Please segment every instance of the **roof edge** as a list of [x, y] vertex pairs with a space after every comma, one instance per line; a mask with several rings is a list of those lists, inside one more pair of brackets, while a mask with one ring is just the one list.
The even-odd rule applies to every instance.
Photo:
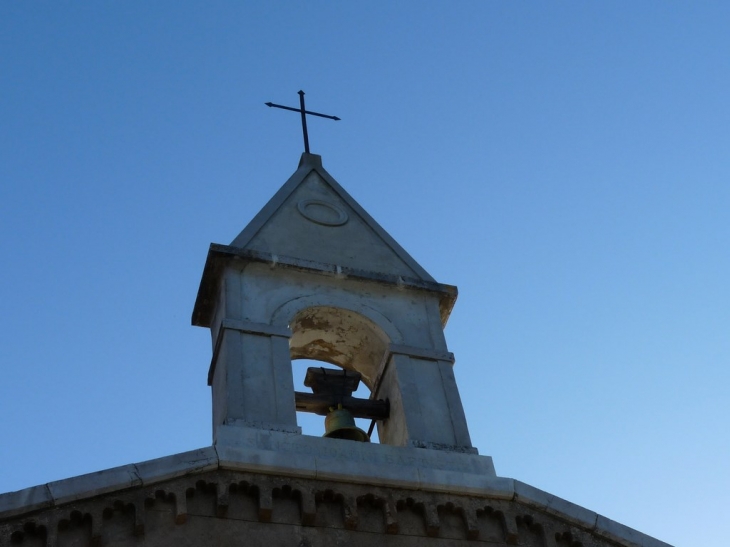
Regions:
[[291, 194], [308, 175], [313, 170], [317, 168], [318, 165], [321, 170], [321, 157], [316, 155], [304, 153], [301, 158], [297, 169], [266, 203], [253, 218], [233, 240], [230, 245], [236, 247], [244, 248], [284, 203]]
[[[22, 516], [26, 514], [80, 500], [157, 483], [179, 477], [217, 470], [248, 471], [271, 475], [299, 477], [340, 482], [349, 482], [444, 493], [446, 492], [514, 501], [626, 546], [639, 547], [673, 547], [668, 544], [580, 506], [514, 479], [479, 473], [396, 465], [365, 465], [353, 476], [354, 467], [348, 462], [342, 462], [340, 470], [335, 460], [329, 458], [319, 465], [315, 456], [301, 456], [267, 450], [222, 446], [209, 446], [204, 448], [70, 478], [0, 495], [0, 521]], [[401, 447], [389, 447], [394, 449], [420, 451], [424, 449]], [[467, 458], [485, 458], [477, 455], [458, 455]]]

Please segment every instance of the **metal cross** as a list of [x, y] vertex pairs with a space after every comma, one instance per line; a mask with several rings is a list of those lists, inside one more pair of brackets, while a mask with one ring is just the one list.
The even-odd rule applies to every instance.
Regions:
[[274, 107], [301, 113], [302, 126], [305, 150], [305, 153], [310, 154], [306, 117], [307, 114], [334, 120], [339, 121], [339, 117], [319, 113], [305, 110], [304, 94], [305, 94], [301, 89], [298, 93], [300, 97], [300, 108], [288, 107], [270, 102], [264, 103], [270, 107]]

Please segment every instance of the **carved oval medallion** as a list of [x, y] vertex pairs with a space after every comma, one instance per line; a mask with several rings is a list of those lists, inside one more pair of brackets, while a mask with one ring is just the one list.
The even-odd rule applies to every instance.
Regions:
[[340, 226], [346, 223], [349, 218], [347, 212], [338, 205], [315, 199], [306, 199], [298, 202], [297, 207], [299, 213], [307, 219], [318, 224], [326, 226]]

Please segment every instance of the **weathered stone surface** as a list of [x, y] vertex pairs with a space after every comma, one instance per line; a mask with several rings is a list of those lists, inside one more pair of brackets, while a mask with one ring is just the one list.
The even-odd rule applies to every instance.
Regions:
[[[260, 423], [271, 429], [292, 431], [296, 429], [290, 359], [304, 357], [321, 360], [361, 373], [365, 384], [375, 391], [375, 397], [392, 401], [389, 420], [377, 422], [381, 443], [399, 446], [417, 446], [437, 449], [474, 452], [450, 363], [453, 357], [448, 351], [443, 333], [438, 295], [375, 283], [325, 276], [253, 263], [231, 264], [221, 274], [225, 314], [214, 337], [214, 353], [209, 380], [213, 388], [215, 426]], [[278, 336], [291, 330], [291, 338]], [[220, 442], [216, 431], [215, 442]]]
[[129, 488], [143, 484], [134, 465], [127, 465], [102, 471], [86, 474], [71, 478], [52, 482], [47, 485], [56, 505]]
[[638, 547], [672, 547], [666, 543], [644, 534], [601, 515], [598, 515], [595, 530], [597, 535], [610, 539], [622, 545], [630, 545]]
[[218, 455], [214, 447], [204, 448], [134, 464], [137, 475], [143, 484], [147, 485], [184, 475], [218, 469]]
[[[491, 477], [496, 477], [491, 457], [467, 453], [463, 453], [407, 447], [397, 447], [380, 444], [361, 443], [336, 439], [330, 439], [248, 427], [219, 426], [218, 431], [218, 443], [216, 447], [223, 462], [222, 450], [226, 447], [237, 447], [245, 450], [236, 453], [244, 455], [246, 450], [269, 451], [281, 455], [280, 463], [288, 462], [289, 467], [296, 468], [305, 457], [314, 457], [318, 469], [322, 468], [348, 476], [353, 480], [358, 480], [358, 476], [371, 477], [370, 472], [358, 471], [358, 465], [374, 465], [374, 473], [379, 469], [383, 477], [392, 474], [389, 468], [407, 468], [416, 471], [420, 469], [437, 469]], [[402, 472], [410, 476], [411, 472]]]
[[472, 495], [487, 496], [497, 499], [512, 499], [514, 495], [513, 480], [486, 474], [479, 474], [437, 469], [418, 468], [418, 474], [419, 488], [430, 491], [451, 493], [456, 492]]
[[429, 274], [331, 177], [323, 167], [319, 155], [304, 154], [297, 170], [260, 212], [232, 242], [231, 246], [336, 264], [342, 266], [398, 275], [410, 276], [433, 281]]
[[280, 476], [297, 476], [311, 478], [315, 478], [317, 474], [316, 458], [312, 455], [304, 454], [298, 455], [291, 453], [237, 447], [228, 445], [219, 445], [218, 450], [220, 466], [224, 469], [255, 471], [265, 473], [274, 473]]
[[41, 485], [28, 488], [19, 491], [0, 494], [0, 519], [12, 517], [20, 514], [50, 506], [53, 504], [53, 498], [47, 485]]
[[[228, 248], [209, 254], [193, 316], [193, 324], [210, 327], [214, 348], [208, 379], [213, 389], [214, 443], [220, 445], [223, 438], [217, 429], [225, 425], [297, 432], [290, 360], [302, 358], [318, 360], [358, 372], [376, 398], [391, 400], [391, 414], [377, 423], [381, 444], [474, 453], [452, 370], [454, 359], [446, 344], [443, 327], [454, 298], [456, 289], [437, 284], [347, 193], [322, 167], [320, 157], [305, 153], [296, 172]], [[369, 272], [365, 275], [351, 275], [355, 272]]]
[[527, 505], [535, 507], [548, 513], [555, 514], [579, 523], [588, 523], [591, 528], [595, 525], [597, 514], [580, 506], [526, 484], [515, 479], [514, 483], [515, 499]]
[[[228, 469], [197, 471], [147, 486], [141, 485], [103, 494], [96, 488], [88, 497], [57, 503], [52, 507], [26, 506], [30, 512], [0, 519], [0, 545], [31, 547], [38, 545], [66, 545], [104, 547], [132, 547], [142, 543], [150, 547], [178, 547], [182, 545], [306, 545], [339, 546], [343, 545], [452, 546], [466, 542], [488, 542], [492, 545], [563, 546], [579, 542], [586, 547], [668, 547], [663, 543], [601, 517], [597, 520], [580, 522], [581, 513], [573, 508], [571, 514], [561, 513], [557, 499], [522, 484], [523, 498], [508, 495], [512, 490], [510, 479], [488, 479], [483, 492], [466, 492], [451, 476], [452, 492], [442, 485], [438, 492], [428, 488], [425, 483], [413, 488], [390, 487], [311, 477], [311, 471], [301, 476], [286, 476]], [[235, 449], [226, 448], [228, 461], [244, 460]], [[180, 460], [171, 466], [180, 468]]]

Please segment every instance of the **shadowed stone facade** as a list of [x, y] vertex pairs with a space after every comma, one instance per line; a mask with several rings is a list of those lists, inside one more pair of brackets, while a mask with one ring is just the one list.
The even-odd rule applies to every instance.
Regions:
[[[456, 298], [456, 287], [438, 283], [369, 216], [323, 168], [319, 156], [304, 154], [295, 173], [230, 245], [211, 245], [193, 314], [192, 324], [211, 329], [212, 355], [208, 376], [213, 402], [213, 445], [199, 450], [81, 476], [0, 495], [0, 547], [82, 547], [293, 546], [449, 546], [465, 544], [518, 545], [541, 547], [660, 547], [666, 544], [514, 479], [497, 476], [491, 457], [479, 455], [471, 442], [443, 330]], [[389, 415], [376, 421], [381, 445], [303, 435], [297, 424], [291, 360], [311, 358], [360, 374], [374, 399], [388, 402]]]
[[[407, 480], [360, 477], [361, 483], [285, 475], [295, 469], [267, 469], [263, 472], [241, 471], [256, 464], [219, 459], [214, 448], [210, 448], [65, 480], [3, 496], [1, 533], [2, 545], [45, 546], [120, 546], [143, 545], [168, 546], [218, 545], [223, 546], [319, 545], [324, 546], [356, 545], [454, 545], [461, 542], [548, 547], [633, 546], [659, 547], [663, 544], [584, 509], [513, 480], [498, 478], [485, 482], [464, 473], [460, 478], [475, 484], [407, 484]], [[352, 443], [328, 439], [324, 442]]]

